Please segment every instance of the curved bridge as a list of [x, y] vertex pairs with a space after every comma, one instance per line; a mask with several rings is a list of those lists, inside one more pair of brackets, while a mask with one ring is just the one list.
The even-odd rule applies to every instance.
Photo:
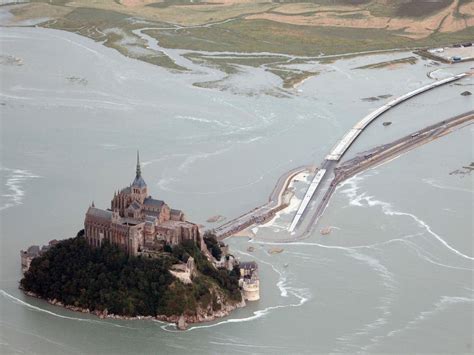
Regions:
[[456, 81], [469, 75], [468, 73], [462, 73], [457, 75], [426, 85], [394, 99], [367, 115], [361, 120], [341, 139], [327, 156], [320, 169], [316, 174], [305, 195], [299, 208], [288, 229], [289, 233], [293, 233], [298, 225], [317, 189], [327, 181], [328, 172], [333, 170], [342, 157], [363, 131], [368, 126], [376, 119], [395, 106], [417, 95], [443, 85]]

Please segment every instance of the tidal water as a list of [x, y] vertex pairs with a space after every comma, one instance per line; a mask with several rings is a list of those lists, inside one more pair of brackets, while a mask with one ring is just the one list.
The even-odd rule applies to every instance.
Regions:
[[[129, 184], [133, 180], [136, 149], [140, 149], [144, 177], [153, 196], [185, 211], [189, 220], [209, 226], [206, 220], [217, 213], [230, 219], [265, 202], [280, 174], [302, 164], [319, 164], [327, 153], [354, 123], [389, 99], [368, 102], [361, 99], [382, 95], [400, 95], [432, 81], [426, 74], [439, 68], [420, 58], [416, 64], [389, 69], [354, 69], [359, 66], [413, 55], [409, 53], [382, 54], [339, 60], [331, 64], [305, 63], [322, 74], [308, 80], [284, 98], [268, 94], [268, 87], [280, 83], [261, 68], [244, 69], [227, 83], [233, 90], [201, 89], [191, 84], [221, 75], [216, 69], [203, 68], [184, 74], [171, 73], [159, 67], [123, 57], [115, 51], [75, 34], [38, 28], [0, 28], [0, 102], [1, 128], [0, 161], [1, 190], [0, 205], [0, 352], [53, 354], [76, 353], [211, 353], [420, 352], [472, 352], [473, 316], [473, 175], [451, 173], [473, 162], [473, 129], [471, 125], [348, 180], [339, 187], [310, 239], [277, 246], [257, 240], [240, 237], [226, 240], [239, 257], [259, 261], [262, 298], [226, 318], [178, 332], [171, 325], [149, 321], [113, 321], [71, 312], [22, 295], [17, 286], [21, 277], [19, 249], [74, 235], [81, 228], [85, 211], [93, 200], [97, 206], [107, 208], [114, 191]], [[347, 157], [473, 108], [472, 100], [459, 94], [473, 88], [471, 78], [418, 96], [380, 118], [365, 132], [348, 153]], [[445, 75], [461, 73], [470, 67], [469, 63], [439, 67]], [[333, 225], [332, 234], [321, 236], [319, 229]], [[261, 92], [244, 91], [260, 82]], [[283, 247], [282, 254], [269, 254], [272, 247]], [[285, 216], [273, 222], [276, 228], [285, 221]], [[22, 60], [4, 61], [4, 55]], [[393, 125], [381, 126], [387, 120]]]

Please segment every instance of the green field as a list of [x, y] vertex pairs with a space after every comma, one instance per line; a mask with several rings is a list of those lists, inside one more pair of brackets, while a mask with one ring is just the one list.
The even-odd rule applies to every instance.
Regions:
[[[230, 75], [237, 73], [242, 66], [261, 67], [280, 77], [284, 88], [290, 88], [314, 73], [282, 67], [282, 64], [303, 63], [309, 60], [318, 60], [322, 63], [334, 61], [340, 56], [353, 56], [367, 52], [438, 47], [460, 42], [471, 41], [474, 37], [474, 27], [467, 27], [460, 31], [449, 32], [440, 28], [447, 17], [445, 15], [427, 36], [414, 36], [405, 28], [396, 29], [309, 25], [288, 23], [296, 19], [317, 16], [325, 16], [335, 21], [363, 21], [366, 16], [400, 19], [409, 18], [414, 20], [402, 20], [410, 24], [451, 7], [453, 13], [452, 18], [465, 22], [471, 15], [462, 8], [472, 0], [442, 0], [434, 2], [430, 0], [395, 2], [383, 2], [379, 0], [361, 0], [263, 1], [223, 5], [207, 3], [203, 1], [193, 2], [182, 0], [147, 3], [132, 7], [124, 6], [120, 0], [75, 0], [37, 0], [33, 3], [15, 8], [12, 12], [19, 21], [35, 18], [51, 18], [40, 26], [73, 32], [90, 38], [118, 51], [125, 56], [177, 71], [186, 71], [164, 53], [149, 49], [146, 42], [132, 32], [137, 29], [152, 28], [143, 32], [158, 40], [162, 47], [188, 50], [186, 57], [194, 62], [215, 67]], [[280, 17], [281, 23], [276, 20], [246, 18], [250, 14], [256, 14]], [[231, 53], [220, 55], [210, 55], [205, 52]], [[274, 55], [247, 55], [266, 52]]]

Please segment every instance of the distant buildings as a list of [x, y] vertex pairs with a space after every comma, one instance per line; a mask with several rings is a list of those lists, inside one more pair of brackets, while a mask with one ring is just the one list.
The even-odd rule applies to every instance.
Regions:
[[240, 287], [242, 288], [243, 294], [244, 299], [250, 301], [255, 301], [260, 299], [259, 288], [258, 265], [255, 261], [248, 262], [239, 262], [240, 272]]
[[87, 210], [84, 223], [85, 238], [91, 246], [98, 247], [106, 240], [111, 243], [117, 245], [131, 255], [137, 255], [148, 246], [152, 246], [160, 241], [173, 245], [191, 239], [198, 242], [199, 232], [198, 226], [185, 220], [185, 216], [182, 211], [170, 208], [164, 201], [155, 199], [148, 195], [147, 186], [142, 176], [138, 153], [137, 154], [136, 176], [131, 185], [115, 193], [111, 203], [111, 208], [107, 210], [96, 208], [93, 203]]
[[40, 248], [39, 246], [35, 245], [31, 246], [25, 251], [26, 250], [21, 250], [20, 252], [22, 271], [24, 274], [28, 270], [30, 266], [33, 259], [43, 254], [53, 246], [59, 242], [55, 239], [49, 242], [48, 245], [45, 245]]

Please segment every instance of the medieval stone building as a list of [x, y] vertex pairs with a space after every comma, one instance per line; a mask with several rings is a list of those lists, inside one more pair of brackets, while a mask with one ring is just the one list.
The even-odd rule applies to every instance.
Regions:
[[197, 241], [199, 237], [199, 230], [197, 225], [186, 221], [183, 211], [172, 209], [163, 201], [155, 199], [148, 195], [147, 186], [142, 177], [138, 153], [137, 158], [136, 176], [131, 185], [115, 193], [111, 203], [111, 208], [106, 210], [96, 208], [93, 203], [88, 209], [85, 218], [85, 237], [89, 244], [96, 247], [100, 246], [105, 240], [120, 247], [130, 255], [137, 255], [145, 249], [154, 246], [161, 241], [173, 245], [189, 239]]

